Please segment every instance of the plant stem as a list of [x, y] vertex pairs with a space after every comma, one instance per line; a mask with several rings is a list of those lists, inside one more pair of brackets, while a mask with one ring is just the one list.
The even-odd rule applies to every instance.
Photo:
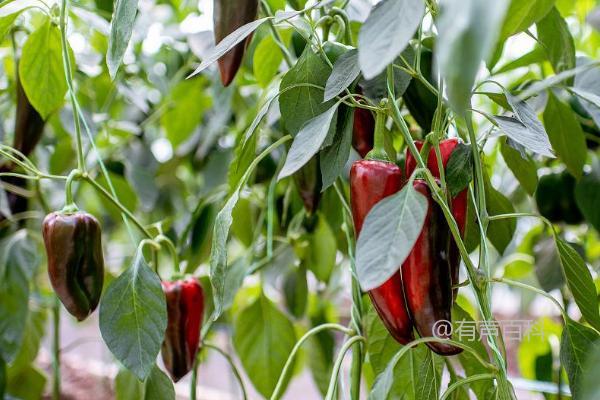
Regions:
[[466, 378], [456, 382], [449, 386], [440, 399], [440, 400], [444, 400], [448, 399], [451, 393], [455, 390], [464, 385], [475, 381], [482, 380], [495, 379], [495, 375], [491, 374], [478, 374]]
[[230, 355], [218, 347], [209, 343], [204, 342], [202, 345], [203, 347], [211, 349], [217, 352], [223, 356], [229, 364], [242, 392], [242, 396], [243, 400], [248, 400], [247, 392], [243, 380], [239, 371]]
[[354, 344], [366, 343], [366, 339], [361, 336], [352, 336], [349, 340], [345, 342], [341, 349], [335, 362], [325, 400], [333, 400], [336, 390], [338, 377], [341, 366], [346, 353]]
[[60, 302], [56, 294], [54, 297], [54, 303], [52, 308], [53, 320], [52, 356], [53, 354], [52, 363], [53, 376], [52, 391], [52, 400], [60, 400], [61, 396], [60, 350]]
[[340, 331], [350, 336], [354, 334], [354, 331], [338, 324], [332, 323], [326, 323], [313, 328], [306, 333], [297, 341], [288, 358], [280, 375], [276, 386], [271, 396], [270, 400], [277, 400], [281, 398], [285, 381], [288, 373], [292, 366], [295, 356], [304, 342], [313, 335], [319, 332], [330, 329]]
[[[294, 64], [291, 56], [274, 24], [273, 19], [269, 17], [268, 21], [269, 27], [273, 36], [274, 41], [280, 49], [283, 55], [285, 61], [290, 69]], [[272, 17], [273, 15], [271, 10], [267, 2], [268, 1], [261, 1], [261, 5], [266, 16]]]

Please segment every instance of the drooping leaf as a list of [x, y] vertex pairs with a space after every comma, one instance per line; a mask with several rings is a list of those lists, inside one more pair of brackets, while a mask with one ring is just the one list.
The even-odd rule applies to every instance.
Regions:
[[115, 0], [114, 11], [111, 22], [108, 51], [106, 58], [109, 74], [114, 79], [122, 61], [130, 40], [133, 31], [138, 5], [138, 0]]
[[569, 288], [583, 316], [589, 324], [600, 331], [600, 315], [598, 305], [598, 297], [592, 276], [586, 264], [577, 251], [570, 246], [567, 242], [555, 235], [556, 244], [564, 274]]
[[473, 160], [471, 146], [463, 143], [460, 143], [451, 154], [446, 169], [446, 182], [451, 195], [453, 198], [457, 195], [469, 185], [473, 178]]
[[353, 49], [340, 56], [333, 66], [332, 72], [327, 81], [324, 96], [324, 101], [329, 101], [341, 93], [352, 84], [360, 74], [360, 66], [358, 62], [358, 50]]
[[338, 111], [337, 128], [331, 145], [322, 150], [320, 161], [320, 166], [322, 181], [322, 192], [329, 188], [342, 173], [345, 166], [349, 159], [352, 143], [352, 138], [354, 123], [354, 109], [346, 107], [341, 107]]
[[145, 390], [144, 400], [175, 400], [176, 397], [173, 383], [169, 377], [164, 372], [160, 370], [155, 363], [148, 377], [148, 379], [144, 382]]
[[45, 22], [29, 36], [23, 47], [19, 68], [19, 76], [28, 99], [44, 120], [62, 105], [67, 89], [63, 65], [60, 30], [48, 17]]
[[0, 357], [8, 362], [12, 362], [20, 350], [28, 316], [29, 290], [30, 282], [40, 262], [38, 250], [24, 229], [15, 234], [9, 239], [2, 243], [2, 254], [0, 262]]
[[531, 196], [534, 194], [538, 183], [537, 168], [533, 159], [526, 153], [525, 157], [508, 144], [506, 140], [502, 140], [500, 147], [501, 153], [505, 162], [519, 183], [527, 193]]
[[544, 113], [544, 121], [548, 135], [553, 148], [558, 156], [566, 165], [569, 172], [577, 178], [581, 177], [587, 151], [585, 136], [580, 124], [574, 114], [571, 108], [556, 97], [553, 93], [549, 93], [548, 101]]
[[568, 319], [564, 328], [560, 348], [560, 358], [569, 378], [569, 385], [574, 396], [577, 400], [581, 387], [580, 383], [585, 373], [584, 367], [586, 359], [588, 355], [594, 353], [600, 345], [598, 332], [593, 330], [570, 319]]
[[360, 67], [366, 79], [372, 79], [382, 72], [406, 47], [416, 31], [424, 14], [425, 9], [423, 0], [384, 0], [374, 6], [369, 16], [361, 28], [359, 35], [358, 55]]
[[240, 312], [234, 323], [233, 344], [244, 368], [257, 391], [267, 398], [271, 396], [283, 368], [296, 342], [296, 335], [292, 324], [265, 295], [261, 294], [252, 304]]
[[410, 185], [406, 185], [401, 191], [380, 201], [367, 215], [361, 234], [357, 242], [356, 257], [356, 266], [359, 282], [363, 290], [367, 291], [378, 287], [396, 273], [409, 254], [421, 231], [428, 209], [428, 200]]
[[455, 111], [462, 114], [470, 105], [471, 99], [471, 92], [482, 61], [487, 60], [494, 48], [498, 37], [498, 33], [508, 6], [508, 0], [502, 0], [490, 2], [483, 2], [475, 0], [445, 0], [440, 2], [441, 14], [437, 23], [439, 34], [436, 45], [437, 64], [446, 82], [449, 100], [452, 107]]
[[503, 24], [501, 34], [501, 41], [517, 33], [522, 32], [541, 19], [551, 10], [556, 0], [532, 0], [528, 1], [516, 0], [511, 0], [510, 6]]
[[597, 365], [600, 365], [600, 344], [596, 343], [595, 342], [593, 350], [586, 355], [586, 360], [583, 367], [583, 375], [579, 377], [579, 385], [578, 390], [581, 400], [594, 400], [600, 392], [600, 380], [598, 380], [597, 376], [594, 372]]
[[158, 277], [146, 263], [141, 248], [136, 254], [131, 266], [110, 284], [106, 290], [101, 300], [99, 317], [102, 336], [107, 346], [118, 360], [141, 380], [145, 380], [150, 375], [161, 346], [167, 324], [167, 313], [165, 297]]
[[329, 133], [334, 118], [337, 114], [339, 103], [336, 104], [323, 113], [313, 118], [305, 124], [295, 137], [293, 142], [288, 152], [285, 163], [278, 176], [278, 180], [292, 175], [309, 162], [314, 155], [319, 151]]
[[537, 22], [538, 38], [542, 46], [545, 48], [548, 58], [552, 65], [555, 73], [559, 73], [563, 71], [575, 68], [576, 64], [575, 53], [575, 44], [566, 22], [562, 17], [557, 9], [553, 7], [544, 18]]

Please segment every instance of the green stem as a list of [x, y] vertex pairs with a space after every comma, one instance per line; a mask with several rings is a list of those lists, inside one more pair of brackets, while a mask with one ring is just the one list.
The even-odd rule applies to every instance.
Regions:
[[466, 384], [476, 381], [482, 380], [495, 379], [495, 374], [476, 374], [478, 375], [473, 375], [462, 380], [455, 382], [449, 386], [440, 399], [440, 400], [444, 400], [448, 399], [451, 393], [460, 387]]
[[84, 173], [86, 169], [83, 148], [80, 122], [75, 99], [75, 94], [72, 82], [72, 70], [67, 39], [66, 29], [68, 14], [68, 0], [62, 0], [60, 15], [60, 25], [62, 49], [63, 66], [70, 99], [71, 100], [75, 127], [76, 132], [77, 150], [78, 169]]
[[180, 275], [181, 273], [179, 258], [179, 256], [176, 248], [172, 241], [166, 236], [161, 234], [156, 237], [155, 239], [157, 243], [165, 245], [170, 253], [172, 257], [173, 262], [173, 266], [175, 274]]
[[[374, 145], [372, 150], [367, 154], [366, 159], [373, 160], [390, 161], [390, 160], [385, 149], [385, 124], [387, 113], [382, 111], [377, 111], [376, 114], [375, 126], [374, 139]], [[379, 107], [385, 108], [387, 104], [383, 100]]]
[[81, 171], [77, 169], [74, 170], [72, 170], [67, 179], [65, 186], [65, 210], [76, 210], [77, 208], [74, 201], [72, 184], [74, 183], [72, 182], [81, 178]]
[[296, 343], [289, 356], [279, 377], [277, 384], [271, 396], [270, 400], [276, 400], [280, 399], [283, 393], [283, 388], [288, 374], [293, 364], [295, 356], [305, 341], [315, 334], [328, 329], [337, 330], [344, 333], [349, 336], [353, 335], [354, 331], [338, 324], [332, 323], [326, 323], [313, 328], [301, 337]]
[[230, 355], [228, 354], [218, 347], [209, 343], [204, 342], [202, 345], [203, 347], [211, 349], [217, 352], [223, 356], [226, 360], [230, 366], [239, 385], [243, 396], [243, 400], [248, 400], [247, 392], [243, 380], [239, 371]]
[[197, 387], [198, 365], [198, 359], [197, 357], [194, 361], [190, 385], [190, 400], [196, 400], [197, 398]]
[[52, 308], [53, 320], [52, 354], [53, 355], [52, 360], [53, 379], [52, 388], [52, 400], [61, 400], [61, 387], [60, 344], [60, 302], [57, 296], [54, 296], [54, 303]]
[[339, 372], [346, 353], [354, 344], [366, 343], [366, 339], [361, 336], [352, 336], [349, 340], [345, 342], [340, 351], [334, 365], [328, 389], [325, 400], [333, 400], [336, 390]]
[[[273, 36], [274, 41], [280, 49], [283, 55], [287, 65], [291, 68], [294, 65], [293, 60], [279, 33], [276, 28], [272, 18], [269, 18], [268, 21], [269, 27]], [[267, 2], [268, 1], [261, 1], [261, 5], [267, 17], [271, 17], [273, 16], [272, 12]]]
[[108, 200], [116, 206], [123, 214], [136, 225], [141, 232], [148, 238], [152, 238], [152, 235], [150, 233], [132, 213], [115, 198], [103, 187], [88, 175], [84, 175], [83, 178], [89, 183], [100, 193]]

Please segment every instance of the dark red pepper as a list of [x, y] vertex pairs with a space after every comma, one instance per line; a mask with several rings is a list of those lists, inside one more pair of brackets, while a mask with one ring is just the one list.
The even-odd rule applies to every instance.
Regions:
[[[466, 224], [468, 192], [466, 188], [455, 197], [451, 199], [451, 207], [453, 216], [455, 219], [462, 237], [464, 238]], [[452, 281], [452, 285], [459, 284], [460, 253], [454, 240], [450, 240], [449, 247], [449, 258]], [[454, 150], [460, 142], [455, 138], [440, 141], [440, 152], [442, 160], [442, 164], [445, 169]], [[435, 149], [432, 147], [429, 152], [427, 166], [433, 176], [439, 179], [440, 175]], [[407, 150], [405, 168], [407, 176], [410, 176], [416, 168], [416, 161]], [[417, 150], [421, 150], [423, 142], [416, 142]], [[458, 289], [453, 289], [453, 296], [455, 299]]]
[[102, 251], [101, 230], [99, 222], [91, 215], [84, 212], [67, 213], [55, 212], [46, 217], [43, 222], [42, 229], [43, 237], [48, 259], [48, 272], [51, 284], [58, 297], [68, 311], [80, 321], [85, 319], [95, 310], [99, 302], [103, 286], [104, 272], [104, 263]]
[[[355, 108], [354, 116], [353, 137], [352, 144], [354, 148], [363, 158], [372, 150], [374, 145], [375, 125], [375, 118], [370, 110], [359, 108]], [[357, 87], [357, 93], [362, 95], [362, 90]]]
[[[350, 178], [351, 200], [352, 212], [357, 236], [359, 235], [366, 217], [369, 212], [379, 201], [399, 191], [403, 185], [403, 175], [401, 169], [392, 163], [372, 160], [362, 160], [354, 163], [351, 169]], [[406, 307], [402, 282], [399, 268], [398, 272], [381, 286], [368, 292], [373, 304], [384, 324], [390, 333], [398, 342], [405, 344], [413, 340], [413, 326]]]
[[[402, 280], [407, 303], [411, 318], [417, 330], [422, 337], [435, 337], [443, 339], [451, 339], [451, 314], [453, 302], [452, 287], [452, 282], [450, 278], [448, 246], [451, 240], [451, 235], [443, 213], [438, 204], [433, 200], [427, 184], [421, 180], [415, 180], [413, 184], [416, 191], [424, 195], [428, 200], [429, 206], [423, 228], [414, 246], [402, 267]], [[460, 353], [462, 349], [447, 344], [431, 342], [426, 344], [435, 352], [441, 355], [452, 355]]]
[[[214, 17], [214, 25], [215, 41], [217, 44], [227, 36], [242, 26], [255, 20], [258, 12], [258, 0], [215, 0], [213, 13]], [[247, 39], [238, 44], [232, 49], [220, 58], [218, 62], [220, 71], [221, 79], [224, 86], [228, 86], [233, 80], [241, 65], [246, 48], [251, 39], [251, 34]]]
[[189, 372], [193, 367], [196, 356], [199, 349], [200, 333], [204, 312], [204, 296], [203, 289], [198, 280], [194, 278], [190, 278], [183, 280], [178, 280], [171, 282], [163, 281], [162, 285], [166, 298], [168, 317], [168, 323], [161, 351], [163, 362], [173, 381], [177, 382]]
[[305, 165], [297, 172], [293, 176], [297, 188], [308, 216], [314, 215], [318, 208], [322, 196], [321, 192], [322, 186], [322, 178], [320, 168], [320, 156], [316, 155]]

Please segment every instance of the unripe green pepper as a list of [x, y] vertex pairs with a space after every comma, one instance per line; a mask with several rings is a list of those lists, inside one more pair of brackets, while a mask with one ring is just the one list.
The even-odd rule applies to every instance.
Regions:
[[96, 308], [99, 302], [103, 286], [104, 272], [104, 262], [102, 250], [101, 229], [99, 222], [91, 215], [80, 211], [72, 213], [55, 212], [48, 215], [43, 221], [42, 232], [48, 260], [48, 272], [51, 284], [58, 297], [68, 311], [80, 321], [86, 319]]

